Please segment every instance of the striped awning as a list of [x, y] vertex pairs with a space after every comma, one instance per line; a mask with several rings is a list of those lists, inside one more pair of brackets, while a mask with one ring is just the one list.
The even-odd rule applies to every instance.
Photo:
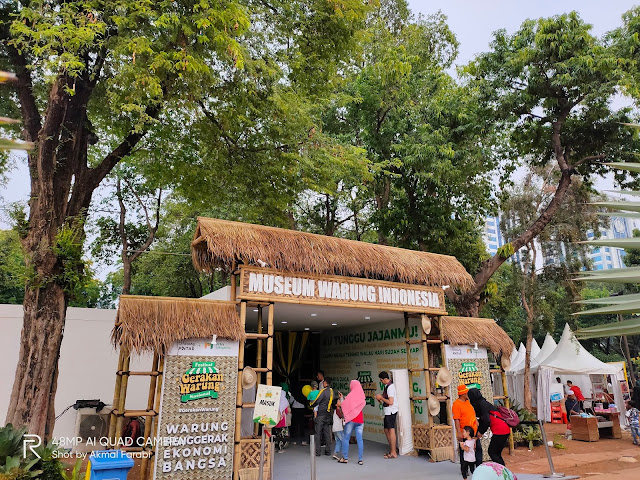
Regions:
[[462, 364], [462, 367], [459, 372], [461, 373], [468, 372], [474, 372], [478, 371], [478, 370], [475, 363], [470, 363], [466, 362]]
[[208, 367], [202, 367], [192, 368], [186, 373], [190, 375], [195, 374], [217, 373], [219, 373], [218, 372], [216, 368], [207, 366]]

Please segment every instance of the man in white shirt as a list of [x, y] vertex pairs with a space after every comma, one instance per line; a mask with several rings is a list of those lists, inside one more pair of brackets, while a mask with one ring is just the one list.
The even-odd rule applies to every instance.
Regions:
[[382, 371], [379, 375], [380, 380], [384, 385], [384, 389], [383, 394], [377, 394], [376, 399], [383, 405], [384, 417], [384, 431], [388, 441], [390, 449], [388, 453], [383, 456], [386, 458], [397, 458], [396, 441], [396, 419], [398, 408], [395, 403], [396, 391], [395, 385], [391, 381], [389, 375], [386, 371]]

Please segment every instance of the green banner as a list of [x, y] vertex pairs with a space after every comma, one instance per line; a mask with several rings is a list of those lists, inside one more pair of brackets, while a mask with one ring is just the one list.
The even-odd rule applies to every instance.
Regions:
[[196, 362], [192, 362], [192, 368], [204, 368], [208, 367], [215, 368], [215, 362], [213, 361], [208, 362], [204, 361], [194, 361]]
[[215, 399], [218, 398], [218, 392], [211, 390], [208, 390], [184, 395], [181, 396], [181, 402], [186, 402], [194, 400], [205, 398], [211, 398]]

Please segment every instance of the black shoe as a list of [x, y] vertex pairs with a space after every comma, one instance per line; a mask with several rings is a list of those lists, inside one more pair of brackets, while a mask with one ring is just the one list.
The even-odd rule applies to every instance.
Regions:
[[316, 457], [318, 457], [322, 455], [320, 453], [316, 453]]
[[325, 454], [325, 456], [329, 456], [332, 454], [329, 452], [325, 452], [324, 456]]

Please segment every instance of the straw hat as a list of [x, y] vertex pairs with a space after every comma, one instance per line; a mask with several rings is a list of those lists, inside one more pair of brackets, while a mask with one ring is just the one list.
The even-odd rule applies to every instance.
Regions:
[[422, 315], [421, 318], [422, 328], [425, 334], [427, 335], [430, 333], [431, 329], [431, 322], [428, 316], [426, 315]]
[[503, 354], [501, 357], [501, 365], [504, 371], [508, 371], [511, 365], [511, 361], [508, 355]]
[[441, 386], [446, 387], [450, 385], [452, 381], [452, 376], [448, 369], [445, 367], [441, 367], [438, 371], [436, 378], [436, 380], [437, 384]]
[[242, 372], [242, 389], [249, 389], [254, 387], [257, 381], [257, 377], [256, 373], [252, 367], [246, 366]]
[[427, 400], [427, 404], [429, 413], [431, 416], [435, 416], [439, 414], [440, 412], [440, 403], [437, 399], [433, 394], [430, 394]]

